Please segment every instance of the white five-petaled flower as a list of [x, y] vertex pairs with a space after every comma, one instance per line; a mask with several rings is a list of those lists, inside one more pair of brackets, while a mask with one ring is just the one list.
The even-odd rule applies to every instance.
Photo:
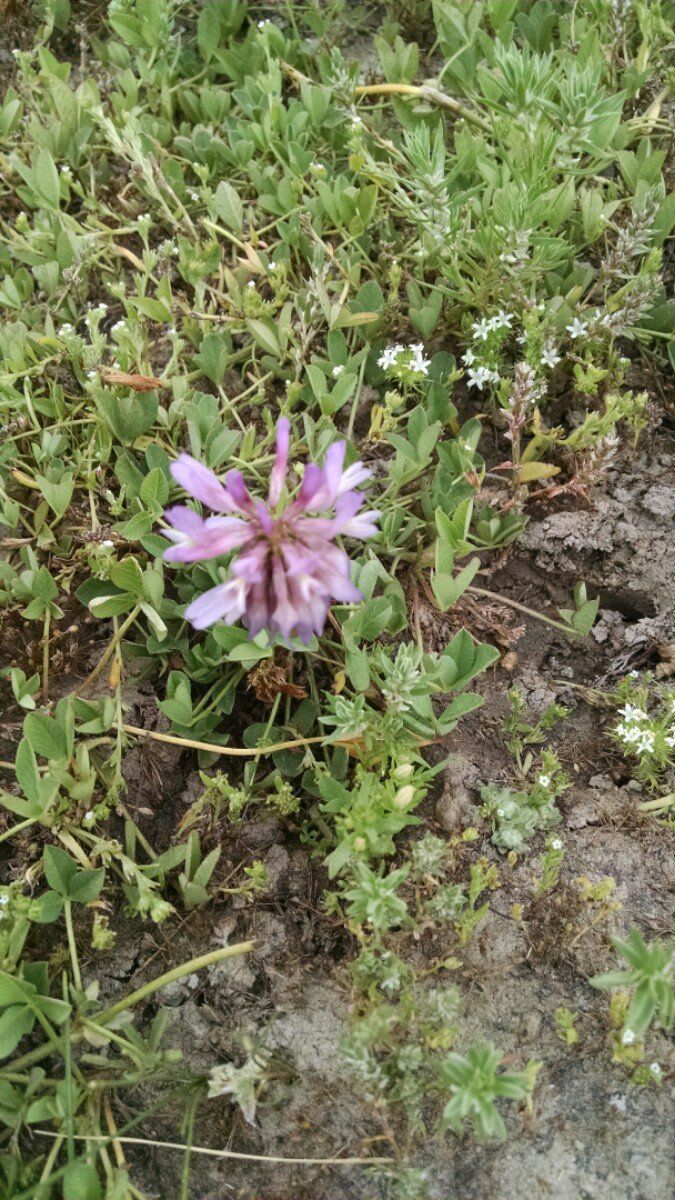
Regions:
[[486, 340], [493, 327], [490, 320], [486, 318], [483, 318], [472, 324], [472, 331], [475, 339], [482, 340]]
[[510, 314], [501, 309], [494, 316], [489, 319], [489, 324], [491, 328], [495, 330], [501, 328], [511, 328], [513, 318], [513, 314]]
[[634, 1031], [628, 1028], [624, 1030], [621, 1036], [621, 1043], [624, 1045], [632, 1045], [635, 1041], [636, 1036]]
[[546, 788], [550, 786], [551, 781], [551, 777], [545, 774], [541, 774], [538, 778], [538, 782], [542, 787]]
[[409, 368], [418, 374], [427, 375], [432, 361], [424, 356], [424, 348], [422, 343], [412, 344], [410, 348], [412, 352], [412, 360]]
[[395, 364], [399, 355], [404, 351], [404, 347], [400, 344], [396, 344], [384, 348], [377, 361], [378, 365], [382, 370], [386, 370]]
[[462, 357], [462, 360], [465, 366], [471, 366], [474, 362], [476, 357], [474, 352], [472, 349], [468, 348]]
[[467, 371], [468, 387], [475, 387], [480, 391], [482, 391], [486, 383], [491, 382], [494, 373], [484, 366], [480, 366], [476, 368], [469, 368]]
[[562, 850], [563, 844], [561, 840], [557, 838], [551, 840], [550, 844], [551, 850], [557, 851]]
[[561, 360], [554, 347], [547, 347], [543, 349], [540, 360], [542, 364], [550, 368], [554, 368]]
[[626, 703], [624, 708], [618, 710], [619, 715], [623, 716], [626, 721], [631, 722], [640, 722], [648, 720], [648, 717], [645, 711], [637, 706]]
[[653, 1076], [658, 1077], [662, 1074], [662, 1068], [658, 1062], [653, 1062], [650, 1064], [649, 1071]]
[[584, 335], [588, 328], [588, 323], [577, 317], [574, 317], [570, 325], [566, 326], [566, 330], [572, 339], [576, 339]]
[[332, 368], [332, 374], [334, 378], [338, 378], [344, 370], [344, 365], [338, 364]]

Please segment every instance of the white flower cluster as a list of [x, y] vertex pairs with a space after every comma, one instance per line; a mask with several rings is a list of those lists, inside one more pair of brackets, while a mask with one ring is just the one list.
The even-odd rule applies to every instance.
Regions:
[[[424, 356], [424, 347], [422, 343], [417, 343], [407, 347], [401, 344], [396, 344], [386, 347], [382, 352], [377, 361], [382, 370], [386, 371], [394, 367], [403, 367], [415, 374], [427, 376], [432, 361]], [[402, 355], [409, 356], [407, 360], [400, 361]]]
[[[475, 368], [468, 368], [467, 373], [468, 387], [475, 387], [481, 392], [487, 382], [499, 383], [500, 378], [499, 373], [484, 366], [480, 365]], [[466, 354], [463, 359], [466, 360]]]
[[506, 328], [510, 329], [513, 321], [513, 314], [510, 314], [500, 309], [492, 318], [483, 318], [478, 321], [473, 323], [472, 328], [474, 339], [485, 341], [492, 331], [502, 328]]
[[618, 713], [625, 719], [616, 725], [615, 732], [622, 742], [634, 752], [638, 754], [652, 754], [655, 744], [655, 734], [653, 730], [644, 726], [649, 720], [648, 714], [638, 707], [627, 703]]

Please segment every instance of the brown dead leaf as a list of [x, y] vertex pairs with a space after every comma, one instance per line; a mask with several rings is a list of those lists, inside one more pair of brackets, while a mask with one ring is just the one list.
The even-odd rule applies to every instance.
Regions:
[[108, 384], [128, 387], [137, 392], [148, 392], [154, 390], [166, 388], [165, 382], [155, 377], [138, 374], [131, 374], [111, 368], [102, 367], [98, 369], [102, 382]]

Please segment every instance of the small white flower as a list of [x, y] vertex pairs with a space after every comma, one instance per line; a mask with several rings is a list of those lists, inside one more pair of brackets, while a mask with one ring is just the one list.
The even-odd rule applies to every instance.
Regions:
[[506, 313], [505, 311], [500, 309], [488, 322], [491, 328], [495, 330], [501, 328], [510, 328], [513, 320], [513, 314]]
[[472, 324], [472, 331], [475, 339], [482, 340], [486, 340], [493, 327], [490, 320], [486, 318], [482, 318], [482, 319]]
[[636, 679], [639, 678], [639, 672], [636, 670], [632, 670], [629, 674], [630, 678]]
[[247, 288], [251, 289], [255, 288], [256, 285], [254, 280], [251, 280], [247, 282]]
[[653, 731], [649, 730], [645, 730], [640, 733], [639, 737], [636, 741], [636, 747], [639, 753], [644, 754], [650, 754], [654, 751], [655, 741], [655, 735]]
[[362, 126], [363, 122], [362, 118], [357, 114], [353, 114], [351, 120], [352, 126]]
[[631, 1045], [635, 1042], [636, 1036], [633, 1030], [629, 1029], [625, 1029], [621, 1036], [621, 1043], [624, 1045]]
[[551, 840], [550, 845], [551, 849], [555, 851], [559, 851], [563, 849], [563, 844], [561, 840], [557, 838]]
[[675, 748], [675, 730], [669, 734], [665, 736], [664, 740], [666, 745], [670, 748]]
[[551, 777], [545, 774], [541, 774], [538, 778], [539, 785], [545, 788], [549, 788], [551, 781]]
[[72, 175], [72, 170], [68, 164], [62, 164], [59, 168], [60, 172], [65, 175], [68, 176]]
[[556, 352], [555, 348], [551, 347], [546, 347], [542, 352], [540, 361], [544, 365], [550, 368], [554, 368], [561, 360], [560, 356]]
[[648, 717], [645, 711], [637, 706], [634, 706], [627, 702], [623, 708], [618, 710], [618, 714], [624, 717], [627, 722], [639, 722], [648, 720]]
[[87, 376], [89, 379], [93, 379], [97, 377], [97, 371], [93, 369], [91, 369], [87, 371]]
[[2, 894], [0, 897], [0, 907], [6, 907], [9, 903], [9, 896], [6, 894]]
[[468, 384], [469, 387], [475, 387], [481, 392], [485, 384], [489, 382], [492, 378], [493, 373], [487, 368], [482, 365], [474, 369], [470, 367], [467, 372]]
[[658, 1062], [652, 1062], [649, 1067], [650, 1073], [657, 1078], [661, 1076], [662, 1072], [662, 1068]]
[[399, 355], [404, 352], [404, 348], [400, 343], [387, 347], [383, 350], [377, 361], [382, 370], [386, 370], [393, 366], [396, 362]]
[[338, 364], [332, 368], [332, 375], [334, 378], [338, 378], [344, 370], [344, 365]]
[[257, 22], [257, 26], [259, 30], [264, 30], [268, 23], [269, 23], [266, 19], [262, 19]]
[[194, 202], [198, 202], [200, 198], [199, 193], [191, 189], [188, 194], [190, 198]]
[[410, 365], [410, 369], [417, 373], [427, 376], [431, 364], [431, 360], [424, 357], [424, 348], [422, 343], [418, 343], [411, 346], [412, 357], [412, 361]]
[[577, 339], [585, 334], [589, 325], [580, 318], [574, 317], [570, 325], [566, 326], [566, 330], [572, 339]]
[[102, 548], [111, 548], [114, 546], [114, 542], [110, 539], [104, 539], [100, 544]]
[[470, 366], [474, 363], [475, 359], [475, 354], [473, 350], [469, 348], [462, 357], [462, 361], [466, 366]]
[[94, 821], [95, 817], [93, 810], [88, 810], [85, 814], [83, 820], [89, 822]]

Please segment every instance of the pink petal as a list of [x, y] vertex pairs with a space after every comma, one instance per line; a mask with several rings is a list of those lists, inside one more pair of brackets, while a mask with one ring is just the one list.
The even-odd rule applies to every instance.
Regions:
[[240, 618], [246, 608], [246, 583], [237, 577], [208, 590], [192, 602], [186, 610], [185, 616], [197, 630], [205, 629], [221, 618], [228, 624], [233, 624]]
[[269, 492], [269, 507], [274, 508], [280, 499], [286, 475], [288, 455], [290, 443], [290, 421], [284, 417], [277, 422], [276, 439], [276, 448], [274, 464], [270, 477]]
[[186, 453], [181, 453], [176, 461], [172, 463], [170, 468], [173, 478], [192, 496], [215, 511], [222, 512], [231, 512], [235, 510], [231, 500], [225, 488], [220, 482], [214, 473], [204, 465]]

